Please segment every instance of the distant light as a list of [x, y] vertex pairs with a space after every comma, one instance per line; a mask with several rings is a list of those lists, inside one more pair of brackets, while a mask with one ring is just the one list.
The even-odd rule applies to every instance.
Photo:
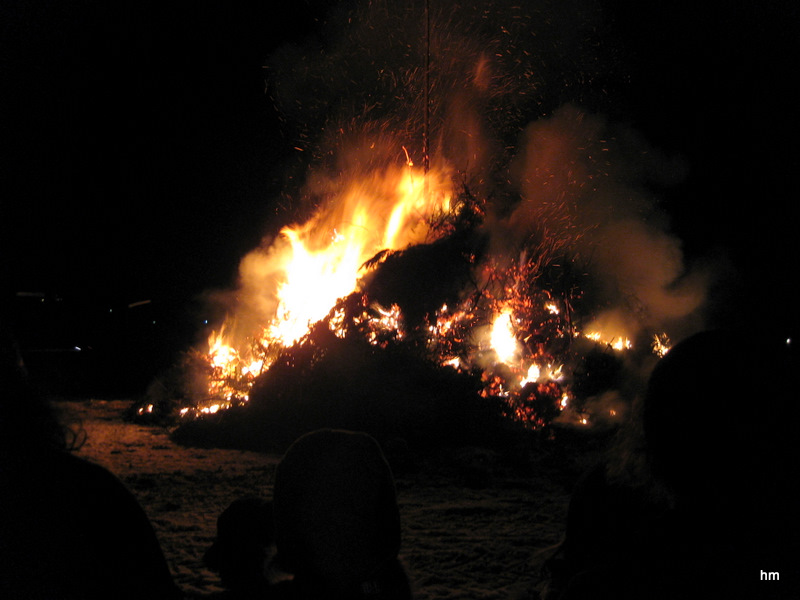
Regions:
[[152, 324], [155, 325], [156, 323], [155, 319], [153, 322], [152, 320]]
[[80, 352], [81, 350], [81, 348], [77, 346], [75, 346], [74, 345], [73, 350], [76, 351]]
[[792, 340], [791, 338], [787, 338], [785, 343], [786, 343], [787, 346], [790, 346], [792, 344]]
[[207, 325], [208, 324], [208, 320], [206, 319], [202, 322]]

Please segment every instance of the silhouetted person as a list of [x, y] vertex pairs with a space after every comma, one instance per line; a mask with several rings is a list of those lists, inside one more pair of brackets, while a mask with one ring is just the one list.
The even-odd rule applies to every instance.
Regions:
[[[594, 468], [577, 486], [570, 504], [562, 561], [555, 561], [558, 593], [551, 596], [565, 600], [607, 598], [800, 598], [796, 564], [800, 556], [796, 494], [790, 483], [796, 472], [797, 447], [794, 426], [797, 411], [795, 380], [796, 355], [786, 341], [705, 331], [679, 343], [658, 363], [649, 380], [641, 415], [643, 469], [637, 476], [620, 481], [614, 477], [614, 464]], [[761, 582], [761, 572], [780, 573], [780, 582]]]
[[322, 430], [303, 435], [288, 450], [277, 468], [273, 502], [275, 518], [278, 561], [281, 567], [294, 575], [294, 580], [275, 586], [281, 598], [306, 599], [411, 599], [411, 589], [406, 573], [398, 558], [400, 543], [400, 519], [392, 473], [377, 442], [367, 434], [335, 430]]
[[0, 371], [0, 598], [32, 600], [117, 599], [175, 599], [180, 597], [150, 523], [135, 499], [120, 481], [105, 469], [69, 453], [70, 438], [57, 420], [48, 404], [28, 385], [21, 362], [7, 334], [0, 332], [3, 338]]
[[216, 539], [204, 556], [204, 562], [210, 569], [219, 573], [221, 580], [227, 591], [219, 597], [234, 599], [269, 598], [269, 561], [274, 551], [274, 531], [272, 503], [257, 497], [245, 497], [233, 501], [218, 517]]
[[[753, 332], [712, 331], [697, 334], [679, 344], [660, 361], [650, 377], [642, 415], [647, 460], [653, 476], [667, 486], [674, 498], [674, 509], [651, 528], [653, 538], [664, 542], [655, 557], [662, 560], [668, 551], [683, 559], [673, 561], [680, 580], [698, 579], [729, 592], [729, 597], [739, 597], [800, 598], [797, 491], [792, 482], [797, 473], [797, 355], [790, 340]], [[762, 569], [783, 574], [783, 581], [766, 588], [759, 577]]]

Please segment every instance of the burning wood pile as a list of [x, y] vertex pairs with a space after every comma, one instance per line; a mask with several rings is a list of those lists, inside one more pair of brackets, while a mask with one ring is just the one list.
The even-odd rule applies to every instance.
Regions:
[[[273, 312], [244, 336], [239, 315], [234, 315], [209, 337], [207, 349], [193, 351], [184, 367], [195, 386], [182, 400], [157, 407], [150, 400], [137, 408], [144, 417], [167, 406], [184, 423], [196, 420], [231, 423], [238, 419], [280, 423], [288, 441], [304, 428], [337, 427], [368, 430], [381, 437], [425, 436], [480, 439], [482, 429], [493, 435], [506, 424], [542, 431], [556, 420], [584, 427], [592, 420], [613, 421], [622, 406], [593, 415], [586, 402], [615, 388], [632, 341], [581, 330], [577, 314], [583, 303], [586, 274], [575, 256], [569, 256], [569, 240], [551, 238], [544, 231], [528, 231], [512, 257], [494, 254], [486, 222], [486, 203], [475, 198], [465, 186], [454, 194], [438, 179], [407, 167], [392, 174], [397, 191], [392, 204], [375, 197], [364, 207], [361, 195], [350, 194], [351, 207], [323, 210], [302, 227], [284, 229], [272, 244], [243, 261], [243, 274], [255, 270], [256, 288], [242, 287], [250, 306], [266, 307]], [[377, 236], [377, 225], [386, 229]]]
[[[302, 187], [291, 200], [293, 222], [242, 259], [238, 289], [226, 296], [227, 319], [186, 360], [177, 394], [164, 385], [136, 408], [140, 417], [166, 413], [183, 422], [286, 422], [301, 419], [310, 425], [384, 428], [398, 435], [472, 414], [488, 423], [487, 413], [527, 430], [546, 431], [556, 421], [583, 427], [621, 417], [631, 397], [624, 388], [670, 345], [665, 330], [696, 314], [705, 297], [703, 276], [685, 271], [679, 242], [671, 236], [649, 190], [650, 180], [668, 181], [660, 156], [632, 132], [568, 103], [558, 91], [550, 99], [538, 78], [548, 70], [536, 62], [542, 38], [532, 34], [541, 20], [513, 3], [502, 10], [432, 14], [427, 37], [420, 38], [413, 9], [377, 10], [373, 2], [341, 22], [348, 37], [317, 65], [315, 48], [300, 60], [295, 49], [272, 66], [278, 80], [272, 97], [297, 121], [298, 148], [312, 157]], [[580, 42], [568, 64], [579, 98], [598, 57], [579, 54], [596, 46]], [[478, 37], [471, 18], [494, 37]], [[340, 99], [358, 81], [351, 104]], [[318, 126], [320, 140], [312, 144], [310, 128]], [[305, 65], [298, 84], [296, 65]]]

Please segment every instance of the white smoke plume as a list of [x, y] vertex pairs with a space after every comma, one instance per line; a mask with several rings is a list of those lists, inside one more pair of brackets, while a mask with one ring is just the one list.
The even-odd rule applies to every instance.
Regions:
[[675, 325], [683, 320], [695, 321], [704, 302], [708, 276], [700, 269], [687, 270], [679, 239], [670, 233], [668, 219], [658, 206], [658, 197], [648, 190], [648, 184], [678, 179], [686, 171], [680, 161], [668, 159], [622, 126], [615, 126], [574, 106], [568, 105], [557, 110], [551, 118], [537, 120], [526, 129], [514, 169], [521, 200], [510, 215], [495, 224], [495, 237], [507, 244], [520, 244], [533, 228], [544, 228], [550, 236], [563, 241], [568, 251], [591, 275], [595, 306], [598, 310], [593, 329], [610, 330], [629, 338], [635, 337], [642, 328], [658, 329]]

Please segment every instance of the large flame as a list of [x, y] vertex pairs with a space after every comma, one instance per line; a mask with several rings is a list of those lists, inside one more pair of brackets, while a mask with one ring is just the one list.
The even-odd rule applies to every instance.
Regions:
[[[631, 351], [651, 328], [692, 313], [702, 296], [685, 288], [678, 242], [638, 217], [657, 213], [650, 199], [639, 198], [627, 180], [642, 171], [642, 156], [657, 154], [600, 116], [594, 118], [569, 104], [542, 117], [543, 82], [557, 71], [541, 70], [542, 36], [530, 36], [536, 17], [515, 6], [513, 11], [458, 11], [441, 13], [428, 51], [435, 68], [422, 70], [416, 9], [386, 11], [368, 2], [352, 13], [346, 37], [331, 56], [315, 45], [278, 52], [268, 66], [274, 75], [273, 100], [299, 128], [304, 148], [314, 150], [311, 134], [319, 133], [318, 160], [310, 164], [304, 199], [318, 207], [310, 218], [293, 223], [242, 260], [234, 307], [224, 325], [210, 336], [201, 366], [209, 373], [208, 410], [246, 399], [254, 379], [264, 372], [279, 376], [277, 357], [293, 357], [290, 349], [324, 345], [325, 327], [341, 340], [355, 333], [375, 346], [404, 341], [416, 351], [423, 348], [438, 363], [480, 377], [484, 395], [507, 397], [517, 418], [539, 423], [553, 418], [542, 406], [581, 411], [581, 402], [605, 381], [580, 387], [580, 353], [599, 350], [601, 359]], [[418, 257], [447, 256], [417, 279], [427, 287], [418, 297], [371, 285], [382, 276], [403, 287], [418, 284], [410, 273]], [[450, 164], [450, 171], [415, 169], [402, 142], [425, 139], [424, 154]], [[429, 254], [412, 252], [380, 265], [380, 253], [432, 241], [445, 233], [453, 234]], [[582, 63], [569, 60], [569, 72], [585, 74], [601, 62], [582, 52], [597, 45], [580, 43]], [[359, 289], [365, 266], [381, 270], [371, 283]], [[670, 346], [662, 333], [650, 345], [661, 356]], [[584, 284], [591, 274], [604, 280], [584, 296]], [[454, 195], [451, 183], [456, 172], [464, 188]], [[297, 56], [303, 58], [302, 85], [296, 79]], [[435, 286], [438, 266], [445, 270], [442, 289]], [[471, 15], [480, 15], [482, 33], [478, 36]], [[598, 319], [594, 312], [602, 307], [615, 315]], [[575, 25], [572, 15], [564, 21], [571, 32]]]
[[[256, 377], [269, 368], [282, 349], [290, 348], [305, 338], [315, 324], [325, 320], [333, 335], [345, 337], [350, 326], [355, 326], [369, 343], [380, 344], [386, 339], [404, 340], [403, 316], [398, 305], [381, 307], [365, 297], [361, 314], [350, 314], [340, 301], [358, 290], [365, 266], [381, 252], [434, 241], [440, 233], [431, 225], [451, 210], [451, 179], [444, 173], [416, 171], [409, 162], [405, 167], [391, 168], [333, 186], [325, 201], [306, 223], [284, 227], [273, 243], [250, 254], [241, 262], [242, 284], [239, 291], [240, 312], [253, 311], [250, 319], [235, 314], [209, 338], [206, 362], [210, 371], [207, 402], [194, 408], [193, 414], [212, 413], [248, 400], [249, 389]], [[460, 370], [483, 369], [484, 395], [504, 397], [516, 418], [536, 427], [543, 426], [554, 414], [572, 411], [573, 422], [586, 425], [587, 415], [573, 410], [564, 352], [553, 354], [546, 346], [557, 338], [584, 337], [620, 353], [632, 349], [632, 341], [611, 322], [595, 322], [582, 334], [570, 323], [569, 314], [548, 290], [537, 292], [529, 286], [530, 272], [520, 267], [511, 269], [511, 278], [501, 263], [484, 265], [493, 275], [486, 280], [495, 284], [491, 291], [464, 300], [459, 306], [444, 306], [428, 318], [426, 345], [438, 363]], [[655, 337], [652, 350], [660, 355], [667, 351], [669, 341], [664, 335]], [[242, 334], [242, 323], [250, 323], [250, 330]], [[489, 328], [480, 315], [491, 315]]]
[[[324, 318], [340, 299], [356, 290], [366, 262], [383, 250], [396, 250], [431, 240], [431, 221], [450, 210], [451, 187], [449, 178], [445, 172], [416, 170], [409, 162], [405, 167], [391, 168], [346, 183], [303, 224], [284, 227], [270, 247], [252, 252], [242, 261], [242, 305], [259, 307], [258, 320], [262, 323], [242, 335], [235, 315], [208, 339], [208, 359], [213, 372], [210, 395], [230, 398], [237, 393], [230, 388], [229, 381], [237, 379], [251, 379], [270, 366], [265, 349], [291, 346], [306, 335], [313, 324]], [[388, 316], [397, 307], [387, 309], [384, 318]]]
[[450, 191], [443, 180], [408, 167], [375, 174], [364, 181], [351, 183], [330, 208], [322, 210], [304, 225], [284, 228], [281, 233], [290, 243], [283, 272], [283, 280], [278, 287], [278, 308], [267, 334], [270, 339], [288, 347], [308, 333], [310, 325], [325, 317], [338, 300], [355, 290], [363, 264], [382, 250], [394, 250], [425, 241], [431, 231], [429, 226], [432, 215], [449, 210]]

